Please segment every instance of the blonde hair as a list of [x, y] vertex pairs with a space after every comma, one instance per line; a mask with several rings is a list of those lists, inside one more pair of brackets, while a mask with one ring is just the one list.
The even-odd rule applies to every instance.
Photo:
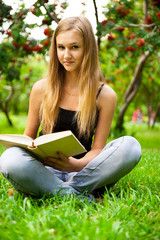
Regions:
[[75, 116], [77, 123], [79, 131], [79, 136], [89, 137], [90, 131], [94, 129], [94, 127], [96, 116], [96, 97], [98, 88], [98, 84], [102, 79], [102, 75], [99, 64], [98, 51], [96, 40], [93, 31], [92, 27], [90, 23], [87, 18], [82, 16], [78, 17], [70, 17], [63, 20], [59, 23], [53, 35], [50, 50], [50, 61], [49, 65], [48, 74], [46, 93], [43, 101], [41, 110], [42, 126], [43, 133], [51, 133], [56, 123], [57, 118], [59, 110], [59, 105], [60, 99], [62, 95], [63, 85], [66, 71], [59, 61], [57, 55], [56, 37], [62, 32], [74, 29], [80, 33], [83, 39], [84, 45], [84, 55], [79, 75], [79, 101], [78, 110]]

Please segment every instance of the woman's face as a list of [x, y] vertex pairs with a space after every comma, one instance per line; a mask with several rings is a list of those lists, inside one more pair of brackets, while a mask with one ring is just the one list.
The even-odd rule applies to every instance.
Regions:
[[69, 31], [64, 31], [57, 35], [56, 39], [57, 51], [57, 55], [60, 63], [62, 64], [66, 71], [71, 72], [79, 72], [83, 60], [84, 52], [84, 46], [83, 39], [81, 35], [78, 31], [74, 30], [67, 30]]

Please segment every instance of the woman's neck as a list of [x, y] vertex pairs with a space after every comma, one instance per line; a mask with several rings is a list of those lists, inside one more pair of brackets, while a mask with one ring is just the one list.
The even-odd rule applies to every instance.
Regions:
[[78, 79], [78, 73], [76, 72], [66, 72], [64, 86], [74, 89], [78, 88], [76, 89], [78, 89], [79, 82]]
[[67, 73], [65, 77], [65, 81], [63, 87], [63, 89], [64, 93], [65, 93], [70, 96], [78, 97], [79, 93], [78, 88], [78, 81], [77, 74], [69, 73]]

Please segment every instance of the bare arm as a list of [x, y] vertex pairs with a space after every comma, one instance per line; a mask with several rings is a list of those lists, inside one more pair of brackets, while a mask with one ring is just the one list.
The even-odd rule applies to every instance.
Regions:
[[33, 87], [31, 92], [29, 104], [29, 109], [27, 123], [26, 128], [24, 134], [25, 135], [29, 136], [34, 139], [36, 138], [38, 130], [40, 123], [39, 114], [40, 108], [44, 95], [45, 85], [45, 81], [47, 80], [41, 80], [37, 82], [36, 82]]

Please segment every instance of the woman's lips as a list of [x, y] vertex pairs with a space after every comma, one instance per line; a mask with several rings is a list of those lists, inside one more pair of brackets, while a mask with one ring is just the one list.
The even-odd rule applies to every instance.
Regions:
[[70, 65], [74, 62], [72, 61], [65, 61], [64, 64], [66, 65]]

